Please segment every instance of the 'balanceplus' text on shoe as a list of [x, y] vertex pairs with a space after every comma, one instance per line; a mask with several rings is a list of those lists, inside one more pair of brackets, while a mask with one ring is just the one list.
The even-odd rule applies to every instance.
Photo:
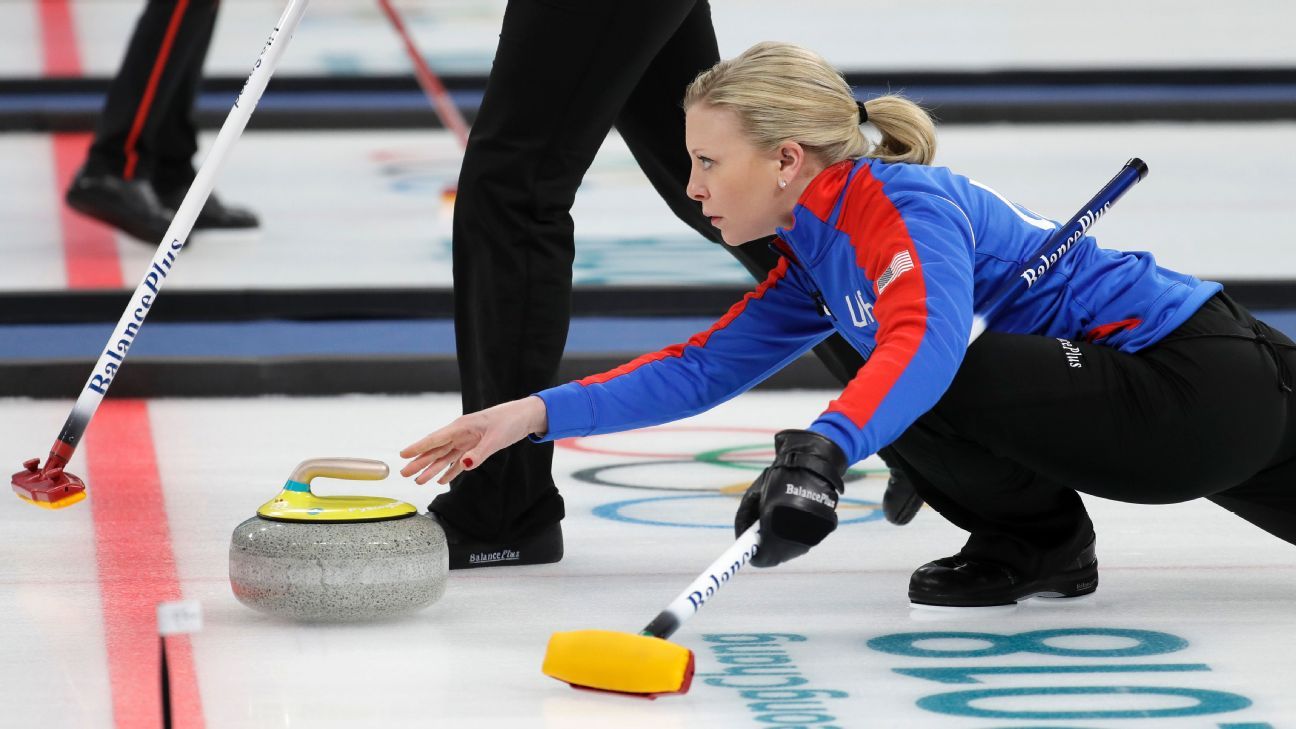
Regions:
[[471, 564], [478, 564], [511, 561], [518, 561], [520, 558], [520, 551], [508, 550], [501, 550], [501, 551], [485, 553], [475, 553], [470, 555], [468, 561]]

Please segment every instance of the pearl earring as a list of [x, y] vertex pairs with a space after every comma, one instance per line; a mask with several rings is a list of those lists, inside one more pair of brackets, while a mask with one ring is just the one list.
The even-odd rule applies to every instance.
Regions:
[[787, 180], [780, 179], [778, 182], [778, 186], [781, 190], [782, 189], [786, 188], [787, 184]]

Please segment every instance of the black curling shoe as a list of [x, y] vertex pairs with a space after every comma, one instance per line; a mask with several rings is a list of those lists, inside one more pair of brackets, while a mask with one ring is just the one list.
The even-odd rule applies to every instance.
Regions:
[[1031, 597], [1070, 598], [1094, 593], [1098, 583], [1097, 563], [1093, 541], [1072, 562], [1059, 572], [1029, 580], [1012, 568], [1004, 565], [957, 555], [936, 560], [917, 569], [910, 579], [909, 598], [913, 606], [960, 607], [983, 607], [1009, 605]]
[[[218, 199], [213, 191], [208, 197], [193, 226], [193, 230], [246, 230], [259, 228], [260, 223], [258, 217], [251, 211], [245, 208], [227, 205]], [[182, 189], [161, 195], [161, 201], [178, 211], [188, 189]]]
[[112, 175], [91, 175], [82, 170], [76, 175], [65, 194], [65, 201], [74, 210], [120, 230], [144, 243], [159, 244], [165, 235], [174, 213], [159, 200], [150, 184], [143, 180], [128, 180]]
[[449, 524], [436, 513], [429, 514], [441, 524], [446, 533], [449, 551], [449, 570], [466, 569], [483, 567], [533, 565], [553, 563], [560, 561], [563, 555], [563, 540], [560, 522], [556, 522], [524, 537], [494, 541], [485, 541], [468, 536]]

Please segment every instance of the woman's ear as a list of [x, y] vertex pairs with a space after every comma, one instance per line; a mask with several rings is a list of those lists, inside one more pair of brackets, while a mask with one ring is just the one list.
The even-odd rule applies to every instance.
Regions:
[[778, 146], [777, 153], [780, 178], [790, 180], [795, 178], [804, 165], [806, 152], [800, 144], [794, 141], [785, 141]]

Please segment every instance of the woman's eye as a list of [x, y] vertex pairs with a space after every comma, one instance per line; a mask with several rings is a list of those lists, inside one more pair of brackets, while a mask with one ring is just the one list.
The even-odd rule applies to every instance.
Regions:
[[711, 168], [713, 164], [713, 160], [708, 158], [699, 156], [698, 158], [701, 164], [703, 170], [707, 170]]

